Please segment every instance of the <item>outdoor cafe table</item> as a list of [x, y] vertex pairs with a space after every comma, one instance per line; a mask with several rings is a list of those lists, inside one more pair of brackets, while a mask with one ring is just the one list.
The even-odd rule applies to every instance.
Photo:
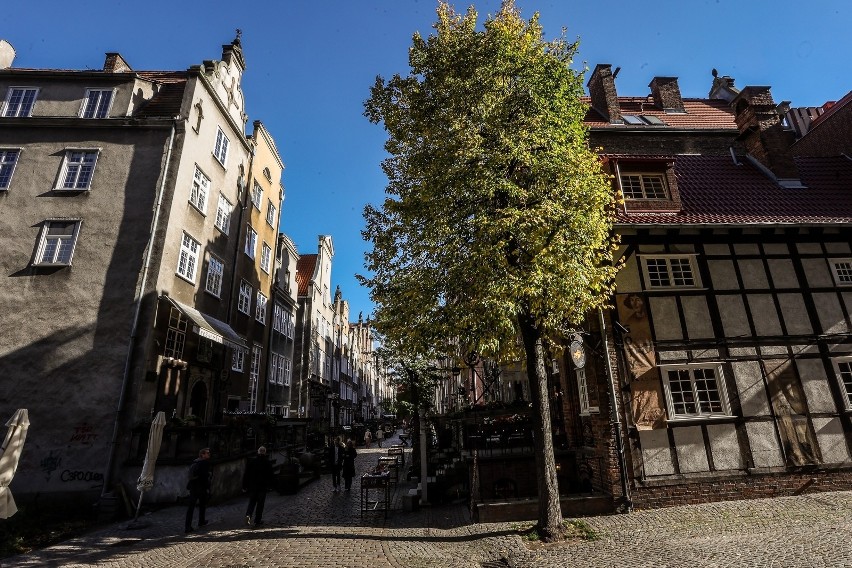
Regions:
[[360, 508], [361, 518], [365, 512], [376, 511], [383, 511], [385, 518], [390, 507], [390, 477], [389, 473], [382, 473], [378, 474], [364, 473], [361, 477]]

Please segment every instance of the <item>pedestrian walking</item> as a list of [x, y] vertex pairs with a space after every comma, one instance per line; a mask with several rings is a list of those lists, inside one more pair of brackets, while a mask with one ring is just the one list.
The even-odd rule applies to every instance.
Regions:
[[382, 447], [382, 443], [384, 438], [384, 431], [383, 427], [380, 426], [377, 430], [376, 435], [376, 439], [377, 441], [378, 447]]
[[274, 478], [273, 467], [267, 456], [267, 449], [261, 445], [257, 450], [257, 456], [248, 461], [243, 479], [243, 488], [249, 495], [249, 499], [245, 518], [248, 525], [252, 525], [252, 515], [254, 515], [254, 525], [258, 526], [264, 524], [262, 519], [267, 490], [272, 483]]
[[196, 504], [198, 508], [198, 527], [202, 527], [208, 524], [206, 517], [206, 508], [210, 493], [212, 477], [212, 468], [210, 462], [210, 448], [204, 448], [199, 451], [198, 458], [194, 460], [189, 469], [189, 478], [186, 486], [189, 491], [189, 503], [187, 509], [185, 521], [185, 532], [189, 533], [194, 531], [192, 524]]
[[341, 487], [341, 471], [343, 463], [343, 457], [345, 445], [341, 436], [329, 439], [327, 450], [327, 459], [331, 470], [332, 476], [333, 492], [339, 492]]
[[343, 452], [342, 469], [342, 473], [345, 483], [345, 491], [348, 492], [351, 490], [352, 480], [355, 475], [355, 465], [354, 463], [357, 452], [355, 446], [354, 440], [349, 439]]
[[364, 443], [366, 448], [369, 448], [372, 441], [372, 434], [368, 426], [365, 430], [364, 437]]

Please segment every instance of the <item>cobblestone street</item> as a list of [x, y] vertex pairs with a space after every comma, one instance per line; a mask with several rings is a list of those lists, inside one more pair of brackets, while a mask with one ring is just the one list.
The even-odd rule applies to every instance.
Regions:
[[[238, 498], [208, 509], [209, 526], [189, 535], [183, 534], [184, 507], [170, 507], [143, 517], [150, 527], [125, 531], [125, 521], [41, 551], [0, 561], [3, 568], [55, 566], [255, 568], [277, 566], [337, 568], [392, 567], [416, 568], [614, 566], [803, 567], [852, 566], [852, 492], [816, 493], [793, 497], [677, 507], [618, 515], [590, 517], [585, 519], [601, 538], [593, 541], [574, 542], [529, 550], [517, 533], [518, 523], [470, 524], [466, 506], [440, 506], [407, 513], [396, 507], [386, 518], [375, 512], [360, 516], [357, 479], [351, 493], [332, 493], [328, 474], [289, 497], [270, 492], [262, 528], [244, 525], [245, 499]], [[366, 471], [385, 449], [359, 449], [358, 471]]]

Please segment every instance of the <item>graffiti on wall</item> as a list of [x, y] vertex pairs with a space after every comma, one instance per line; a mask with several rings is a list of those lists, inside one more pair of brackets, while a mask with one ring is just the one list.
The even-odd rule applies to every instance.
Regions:
[[92, 444], [93, 442], [97, 440], [98, 435], [95, 431], [92, 425], [91, 425], [86, 422], [82, 422], [74, 427], [69, 443], [74, 443], [88, 445]]

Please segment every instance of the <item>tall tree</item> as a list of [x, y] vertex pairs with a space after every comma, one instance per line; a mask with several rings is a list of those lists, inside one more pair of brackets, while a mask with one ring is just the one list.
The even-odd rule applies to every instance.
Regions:
[[376, 304], [376, 328], [400, 346], [421, 354], [436, 346], [450, 348], [460, 344], [501, 361], [524, 356], [531, 389], [539, 498], [538, 532], [544, 540], [558, 539], [563, 531], [554, 459], [545, 364], [549, 349], [559, 349], [567, 328], [581, 321], [587, 312], [604, 304], [613, 287], [612, 240], [613, 191], [596, 154], [589, 148], [583, 120], [587, 107], [581, 101], [583, 76], [570, 67], [578, 46], [562, 37], [546, 42], [537, 14], [526, 22], [511, 0], [504, 1], [498, 13], [486, 19], [483, 28], [477, 29], [477, 14], [473, 6], [462, 16], [445, 2], [439, 2], [434, 34], [425, 39], [416, 33], [409, 51], [409, 75], [375, 80], [364, 113], [373, 123], [382, 123], [388, 134], [383, 168], [388, 178], [387, 196], [381, 207], [366, 206], [364, 238], [373, 244], [365, 263], [373, 276], [362, 278]]

